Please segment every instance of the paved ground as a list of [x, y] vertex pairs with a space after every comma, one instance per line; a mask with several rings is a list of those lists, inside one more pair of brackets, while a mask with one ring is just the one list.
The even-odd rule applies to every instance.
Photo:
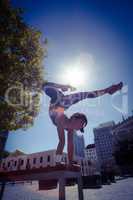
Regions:
[[[114, 183], [111, 185], [106, 185], [104, 186], [100, 189], [90, 189], [84, 190], [84, 200], [133, 200], [133, 178], [128, 178], [126, 179], [120, 180], [115, 183]], [[42, 191], [38, 191], [37, 183], [33, 183], [33, 185], [28, 184], [12, 186], [6, 186], [6, 190], [5, 191], [3, 200], [58, 200], [58, 190]], [[77, 191], [77, 187], [75, 186], [73, 187], [67, 187], [66, 192], [66, 200], [78, 200]]]

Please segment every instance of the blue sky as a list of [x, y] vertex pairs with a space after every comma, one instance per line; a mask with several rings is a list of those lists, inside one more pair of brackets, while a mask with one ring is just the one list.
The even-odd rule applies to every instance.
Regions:
[[[71, 69], [80, 61], [82, 69], [86, 74], [86, 81], [84, 86], [77, 88], [79, 90], [85, 91], [90, 90], [101, 89], [118, 82], [123, 81], [125, 85], [124, 92], [113, 97], [106, 95], [99, 99], [87, 100], [74, 106], [67, 111], [68, 116], [75, 112], [82, 112], [86, 114], [88, 118], [88, 124], [85, 130], [85, 141], [86, 145], [93, 142], [93, 128], [106, 121], [114, 120], [116, 123], [122, 119], [122, 112], [126, 118], [133, 109], [133, 96], [132, 91], [133, 79], [132, 81], [133, 69], [132, 53], [133, 51], [133, 11], [132, 13], [133, 5], [132, 1], [113, 1], [84, 0], [80, 1], [76, 0], [44, 0], [32, 1], [34, 0], [22, 1], [12, 0], [14, 6], [23, 7], [25, 10], [24, 18], [27, 23], [36, 27], [42, 32], [42, 37], [48, 39], [48, 56], [44, 62], [46, 72], [45, 79], [62, 83], [62, 76], [67, 68]], [[58, 141], [58, 139], [55, 126], [51, 123], [48, 114], [48, 104], [49, 100], [44, 94], [39, 116], [35, 120], [34, 126], [26, 131], [19, 130], [10, 134], [7, 142], [6, 149], [12, 151], [16, 149], [22, 150], [28, 153], [33, 152], [56, 148]]]

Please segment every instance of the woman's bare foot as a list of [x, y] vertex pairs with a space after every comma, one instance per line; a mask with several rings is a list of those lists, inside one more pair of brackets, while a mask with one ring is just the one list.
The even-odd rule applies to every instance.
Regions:
[[120, 90], [121, 90], [123, 86], [123, 82], [121, 82], [118, 84], [113, 85], [106, 89], [106, 92], [110, 94], [111, 95]]

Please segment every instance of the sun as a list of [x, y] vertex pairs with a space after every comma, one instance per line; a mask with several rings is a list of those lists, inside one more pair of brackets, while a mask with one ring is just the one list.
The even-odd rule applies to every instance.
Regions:
[[82, 86], [85, 82], [85, 72], [79, 68], [71, 68], [67, 69], [64, 73], [64, 74], [63, 78], [65, 82], [75, 87], [80, 86]]

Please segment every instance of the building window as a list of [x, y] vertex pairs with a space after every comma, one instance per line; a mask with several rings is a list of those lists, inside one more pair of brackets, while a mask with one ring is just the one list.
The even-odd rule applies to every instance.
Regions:
[[21, 161], [21, 165], [23, 165], [24, 161], [22, 159]]
[[81, 164], [83, 167], [84, 165], [84, 163], [82, 159]]
[[33, 164], [36, 164], [36, 158], [33, 159]]
[[10, 167], [10, 162], [8, 162], [8, 167]]
[[66, 164], [67, 162], [67, 157], [64, 158], [65, 162]]
[[40, 163], [44, 162], [43, 161], [43, 157], [40, 157]]
[[50, 162], [50, 155], [48, 155], [47, 160], [47, 162]]
[[30, 169], [30, 159], [28, 159], [27, 158], [26, 169]]
[[14, 166], [18, 165], [17, 164], [17, 161], [15, 161]]
[[84, 176], [84, 167], [82, 167], [82, 172]]
[[88, 165], [91, 165], [91, 163], [88, 159]]
[[5, 163], [3, 163], [3, 169], [5, 167]]

